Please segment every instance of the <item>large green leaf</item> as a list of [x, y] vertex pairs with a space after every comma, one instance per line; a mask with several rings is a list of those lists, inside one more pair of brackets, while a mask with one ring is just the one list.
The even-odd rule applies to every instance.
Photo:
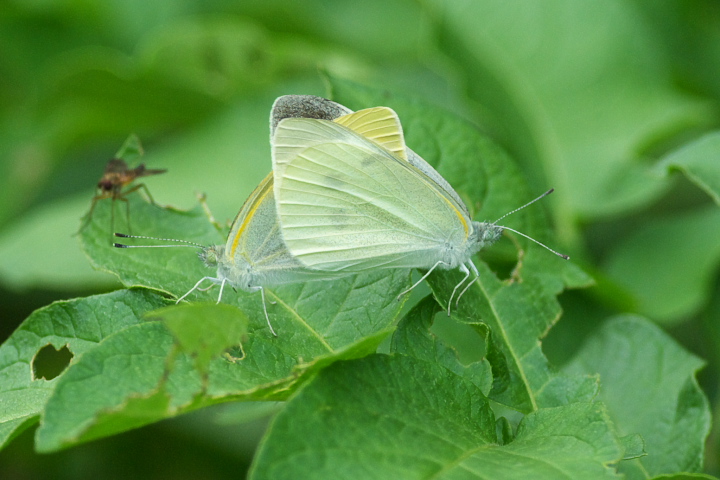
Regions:
[[485, 357], [468, 365], [463, 365], [458, 358], [458, 352], [435, 336], [430, 330], [434, 317], [442, 309], [432, 297], [427, 297], [406, 314], [392, 337], [391, 352], [399, 353], [440, 365], [477, 385], [486, 397], [492, 384], [491, 365]]
[[509, 444], [498, 443], [495, 420], [487, 399], [475, 384], [433, 363], [401, 355], [375, 355], [358, 360], [337, 363], [323, 371], [292, 398], [285, 409], [275, 418], [255, 460], [251, 479], [366, 478], [430, 478], [577, 479], [607, 479], [618, 478], [607, 465], [619, 459], [621, 451], [601, 404], [582, 403], [540, 410], [529, 415], [521, 422], [516, 436]]
[[710, 424], [709, 405], [695, 378], [695, 374], [704, 365], [702, 361], [682, 348], [658, 328], [643, 318], [630, 316], [621, 316], [606, 322], [599, 331], [588, 340], [566, 370], [578, 373], [599, 374], [601, 380], [600, 399], [605, 403], [620, 435], [639, 433], [644, 439], [647, 456], [623, 462], [620, 467], [629, 479], [645, 479], [649, 476], [682, 472], [697, 472], [702, 468], [704, 447]]
[[[408, 271], [388, 271], [345, 278], [331, 282], [313, 282], [266, 289], [270, 317], [278, 336], [271, 335], [263, 314], [260, 295], [226, 291], [223, 301], [240, 307], [222, 305], [197, 309], [186, 306], [152, 314], [169, 322], [175, 309], [180, 308], [181, 316], [171, 331], [159, 323], [152, 322], [119, 331], [69, 370], [48, 405], [43, 426], [38, 435], [38, 449], [48, 451], [129, 429], [220, 401], [284, 399], [292, 392], [294, 385], [333, 361], [367, 355], [388, 335], [402, 304], [394, 299], [408, 284]], [[204, 267], [191, 248], [121, 249], [111, 247], [109, 228], [113, 205], [109, 199], [100, 201], [80, 236], [85, 249], [98, 267], [113, 272], [127, 285], [151, 287], [179, 298], [201, 277], [215, 273]], [[211, 243], [223, 240], [199, 207], [191, 213], [167, 209], [147, 203], [137, 193], [128, 196], [132, 227], [147, 233]], [[229, 308], [249, 319], [247, 336], [237, 337], [241, 330], [215, 327], [222, 308]], [[195, 301], [215, 300], [216, 292], [198, 292], [190, 297]], [[238, 342], [239, 337], [245, 340], [228, 356], [220, 357], [220, 351]], [[197, 335], [197, 328], [201, 328], [202, 336], [189, 344], [188, 336]], [[77, 312], [74, 321], [82, 322], [82, 312]], [[121, 226], [127, 219], [120, 217], [115, 225]]]
[[[92, 194], [78, 198], [54, 202], [25, 215], [0, 235], [0, 280], [5, 288], [20, 291], [34, 289], [45, 289], [57, 291], [79, 291], [93, 288], [101, 291], [117, 285], [117, 281], [110, 276], [93, 270], [78, 247], [77, 240], [73, 235], [77, 232], [81, 213], [88, 208]], [[18, 252], [32, 251], [34, 255], [18, 255]], [[118, 207], [119, 213], [124, 214]]]
[[[490, 332], [487, 355], [493, 370], [493, 387], [489, 395], [491, 399], [512, 409], [527, 413], [542, 407], [563, 405], [569, 402], [588, 401], [594, 398], [597, 389], [595, 380], [589, 377], [569, 376], [555, 372], [542, 352], [540, 339], [560, 316], [560, 310], [556, 300], [545, 291], [546, 287], [536, 278], [530, 277], [521, 282], [501, 281], [483, 264], [477, 265], [481, 276], [460, 301], [459, 307], [453, 315], [459, 320], [477, 329], [481, 333], [487, 326]], [[441, 304], [446, 302], [446, 292], [461, 280], [461, 276], [442, 272], [429, 281]]]
[[[346, 302], [332, 318], [346, 324], [334, 329], [328, 328], [329, 336], [312, 329], [313, 314], [307, 315], [310, 305], [302, 305], [309, 301], [296, 294], [292, 312], [271, 313], [273, 319], [286, 320], [276, 326], [280, 336], [274, 338], [268, 331], [264, 318], [249, 318], [254, 331], [244, 335], [242, 331], [247, 317], [236, 307], [229, 305], [183, 305], [151, 313], [152, 317], [165, 322], [149, 322], [119, 331], [83, 357], [60, 381], [46, 409], [42, 427], [38, 433], [38, 450], [50, 451], [133, 428], [219, 402], [234, 400], [253, 400], [284, 399], [291, 393], [293, 386], [316, 370], [336, 360], [366, 355], [375, 349], [390, 329], [373, 325], [363, 331], [362, 320], [375, 320], [374, 315], [390, 323], [401, 305], [392, 298], [386, 312], [376, 306], [359, 306], [351, 293], [345, 297]], [[323, 309], [327, 314], [334, 306], [324, 303]], [[370, 282], [364, 288], [372, 288], [381, 282]], [[291, 309], [286, 294], [284, 308]], [[312, 300], [323, 300], [316, 292]]]
[[68, 371], [49, 379], [39, 377], [35, 360], [40, 350], [49, 349], [50, 353], [67, 349], [72, 357], [70, 365], [76, 364], [83, 354], [93, 349], [105, 338], [140, 322], [140, 318], [145, 312], [167, 305], [168, 301], [146, 290], [125, 290], [109, 294], [58, 302], [34, 312], [0, 348], [0, 439], [3, 446], [13, 437], [36, 422], [58, 382]]
[[[211, 403], [200, 395], [208, 388], [209, 364], [213, 361], [234, 363], [243, 359], [240, 343], [248, 319], [236, 308], [228, 305], [175, 305], [152, 313], [151, 319], [164, 321], [147, 322], [117, 331], [73, 365], [58, 383], [44, 411], [42, 424], [37, 435], [37, 450], [48, 451], [131, 429]], [[223, 359], [219, 356], [228, 349], [234, 354]]]

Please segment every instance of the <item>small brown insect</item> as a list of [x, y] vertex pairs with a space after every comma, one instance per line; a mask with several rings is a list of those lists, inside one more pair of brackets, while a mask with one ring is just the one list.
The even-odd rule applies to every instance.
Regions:
[[147, 196], [150, 202], [154, 204], [154, 201], [149, 191], [144, 183], [138, 184], [128, 189], [123, 191], [123, 189], [132, 183], [136, 178], [164, 173], [167, 169], [147, 169], [143, 163], [134, 168], [129, 168], [127, 164], [124, 160], [117, 158], [113, 158], [108, 163], [102, 176], [97, 185], [97, 192], [92, 201], [91, 207], [81, 228], [81, 230], [88, 224], [91, 219], [96, 203], [100, 200], [108, 198], [112, 198], [113, 202], [111, 217], [111, 236], [114, 229], [114, 204], [115, 200], [120, 200], [126, 203], [128, 223], [128, 230], [130, 230], [130, 220], [129, 203], [126, 197], [129, 194], [142, 188]]

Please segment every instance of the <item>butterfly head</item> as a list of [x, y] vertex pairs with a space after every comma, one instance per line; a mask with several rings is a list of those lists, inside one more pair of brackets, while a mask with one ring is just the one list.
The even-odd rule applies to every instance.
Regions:
[[213, 246], [204, 247], [198, 252], [198, 256], [207, 267], [214, 267], [218, 266], [224, 250], [224, 245], [215, 245]]
[[503, 227], [490, 223], [473, 221], [472, 224], [473, 229], [468, 239], [469, 250], [471, 250], [471, 255], [477, 252], [483, 248], [494, 244], [500, 237], [502, 235]]

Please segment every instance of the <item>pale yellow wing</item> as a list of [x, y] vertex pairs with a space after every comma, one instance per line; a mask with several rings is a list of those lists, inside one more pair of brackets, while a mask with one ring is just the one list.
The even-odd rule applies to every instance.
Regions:
[[461, 247], [466, 243], [470, 228], [470, 220], [465, 213], [464, 205], [460, 205], [421, 170], [392, 154], [375, 142], [337, 123], [320, 120], [294, 118], [281, 121], [275, 133], [276, 146], [294, 154], [286, 156], [274, 156], [275, 194], [282, 234], [289, 251], [305, 265], [317, 269], [352, 272], [381, 267], [430, 267], [449, 244]]
[[385, 107], [375, 107], [362, 110], [336, 118], [334, 122], [344, 126], [365, 137], [375, 142], [395, 155], [404, 160], [408, 160], [406, 149], [401, 123], [397, 115], [392, 109]]

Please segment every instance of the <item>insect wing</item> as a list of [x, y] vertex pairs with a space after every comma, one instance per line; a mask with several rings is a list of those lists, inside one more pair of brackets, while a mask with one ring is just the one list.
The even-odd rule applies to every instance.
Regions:
[[344, 126], [368, 139], [372, 140], [401, 159], [407, 160], [407, 155], [403, 132], [398, 116], [392, 109], [385, 107], [376, 107], [358, 111], [354, 113], [342, 116], [334, 120], [334, 122]]
[[281, 236], [277, 216], [273, 190], [273, 174], [269, 173], [247, 199], [233, 222], [224, 253], [227, 257], [226, 261], [232, 262], [238, 255], [254, 267], [260, 275], [273, 270], [287, 270], [303, 266], [287, 251]]
[[[464, 244], [471, 226], [463, 207], [459, 205], [420, 170], [393, 155], [372, 141], [336, 123], [305, 119], [287, 119], [280, 123], [275, 136], [276, 146], [283, 146], [282, 155], [273, 157], [276, 176], [275, 191], [280, 222], [287, 247], [302, 263], [313, 268], [335, 271], [359, 271], [381, 267], [414, 267], [426, 265], [428, 259], [447, 243]], [[282, 175], [278, 174], [277, 162], [283, 162]], [[324, 143], [314, 143], [322, 136]]]

